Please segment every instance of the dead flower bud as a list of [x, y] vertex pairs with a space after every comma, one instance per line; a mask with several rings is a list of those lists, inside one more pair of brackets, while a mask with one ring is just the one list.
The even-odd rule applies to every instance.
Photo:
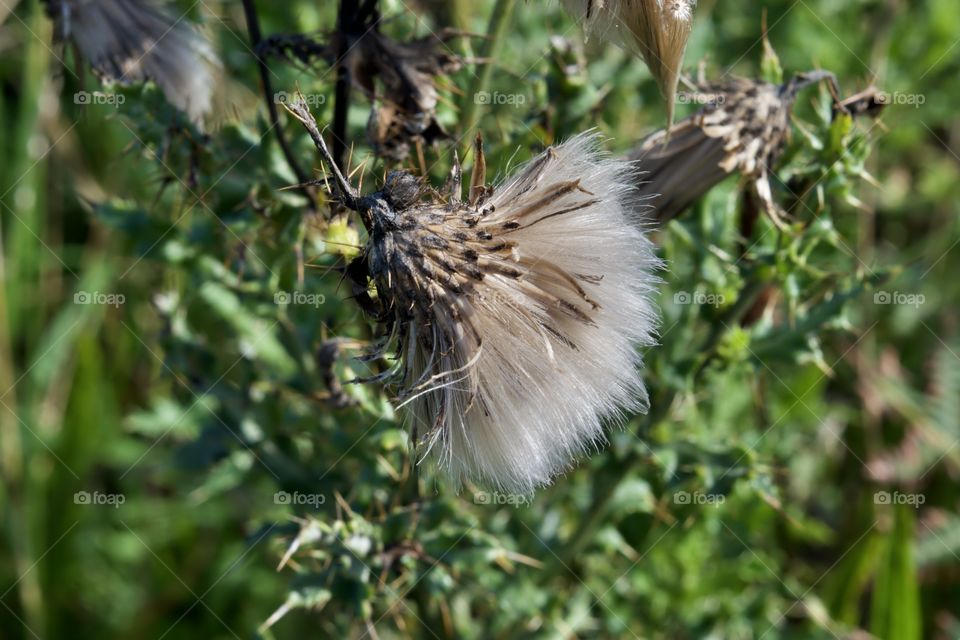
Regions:
[[569, 13], [581, 22], [587, 33], [597, 33], [602, 37], [610, 37], [630, 51], [643, 59], [667, 100], [668, 126], [672, 124], [676, 91], [684, 53], [692, 29], [695, 0], [562, 0]]
[[[601, 154], [597, 134], [585, 133], [541, 153], [495, 188], [473, 183], [468, 201], [461, 201], [461, 169], [456, 162], [444, 196], [407, 172], [392, 172], [381, 191], [361, 197], [335, 168], [314, 120], [303, 101], [287, 107], [307, 128], [334, 175], [339, 200], [359, 213], [370, 235], [361, 258], [364, 274], [375, 283], [384, 336], [374, 358], [395, 352], [394, 367], [365, 381], [382, 380], [392, 385], [420, 455], [431, 455], [456, 484], [470, 480], [506, 491], [527, 494], [548, 483], [604, 440], [604, 420], [621, 418], [627, 411], [645, 410], [647, 401], [637, 347], [653, 345], [657, 318], [654, 299], [659, 264], [635, 206], [630, 163]], [[474, 154], [483, 155], [479, 137]], [[472, 175], [482, 181], [483, 170]]]
[[148, 0], [44, 0], [47, 13], [54, 21], [56, 38], [72, 42], [101, 79], [127, 85], [152, 80], [160, 87], [169, 102], [186, 113], [194, 123], [200, 124], [204, 116], [210, 112], [216, 71], [220, 64], [211, 44], [191, 23]]
[[692, 99], [705, 105], [700, 111], [676, 124], [669, 131], [661, 130], [648, 137], [629, 155], [642, 174], [640, 187], [642, 195], [650, 198], [661, 222], [673, 219], [731, 173], [738, 172], [750, 181], [768, 215], [777, 226], [784, 226], [780, 211], [773, 199], [769, 177], [789, 135], [791, 110], [800, 88], [825, 79], [834, 81], [834, 75], [824, 70], [798, 74], [781, 86], [757, 80], [736, 78], [724, 83], [699, 82]]

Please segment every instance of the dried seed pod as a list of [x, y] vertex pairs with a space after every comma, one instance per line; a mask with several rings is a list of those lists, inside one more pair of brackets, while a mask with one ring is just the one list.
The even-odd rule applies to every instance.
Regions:
[[370, 233], [363, 258], [376, 288], [386, 327], [381, 352], [396, 352], [397, 366], [374, 378], [393, 384], [420, 454], [430, 453], [455, 482], [470, 480], [511, 492], [529, 493], [571, 467], [574, 460], [602, 442], [604, 421], [647, 406], [637, 346], [653, 345], [656, 322], [654, 296], [659, 262], [637, 216], [629, 163], [601, 155], [596, 134], [583, 134], [538, 155], [495, 190], [473, 183], [471, 201], [461, 201], [460, 167], [454, 166], [447, 195], [443, 197], [406, 172], [391, 172], [380, 192], [359, 196], [333, 166], [322, 137], [304, 102], [287, 106], [306, 127], [335, 175], [339, 200], [359, 213]]
[[186, 113], [197, 125], [211, 109], [215, 75], [220, 64], [211, 44], [191, 23], [148, 0], [44, 0], [47, 12], [55, 24], [56, 39], [71, 41], [102, 80], [130, 84], [152, 80], [160, 87], [169, 102]]
[[694, 0], [564, 0], [567, 11], [581, 22], [587, 32], [599, 33], [603, 37], [610, 37], [630, 51], [640, 56], [649, 68], [667, 101], [668, 126], [673, 123], [674, 101], [683, 57], [693, 24]]
[[790, 114], [799, 90], [812, 83], [827, 79], [835, 82], [833, 74], [824, 70], [798, 74], [782, 86], [741, 77], [722, 83], [699, 83], [690, 100], [706, 104], [699, 112], [679, 122], [669, 130], [661, 130], [648, 137], [629, 155], [642, 173], [640, 189], [643, 195], [651, 198], [660, 221], [667, 221], [678, 215], [731, 173], [738, 171], [752, 183], [767, 213], [777, 226], [783, 224], [769, 184], [769, 174], [781, 153], [790, 130]]

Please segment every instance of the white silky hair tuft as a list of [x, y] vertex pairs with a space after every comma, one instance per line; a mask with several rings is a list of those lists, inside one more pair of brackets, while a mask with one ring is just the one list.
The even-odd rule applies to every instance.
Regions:
[[186, 113], [193, 122], [199, 125], [212, 108], [212, 98], [220, 63], [211, 44], [192, 23], [150, 0], [48, 0], [48, 8], [57, 26], [59, 37], [71, 40], [97, 74], [103, 79], [128, 84], [152, 80], [160, 87], [169, 102]]
[[[427, 433], [420, 445], [459, 486], [465, 479], [512, 493], [529, 494], [571, 468], [575, 461], [605, 441], [604, 426], [631, 412], [646, 411], [647, 401], [637, 348], [654, 344], [658, 316], [654, 300], [660, 262], [644, 232], [643, 210], [636, 201], [632, 163], [602, 154], [598, 135], [588, 132], [547, 150], [524, 166], [476, 207], [480, 222], [454, 215], [434, 229], [450, 240], [475, 232], [486, 244], [474, 262], [483, 276], [454, 300], [439, 294], [430, 307], [430, 320], [408, 328], [404, 345], [406, 380], [427, 381], [402, 388], [399, 397], [407, 403], [414, 432]], [[438, 329], [448, 326], [455, 339], [437, 344]]]

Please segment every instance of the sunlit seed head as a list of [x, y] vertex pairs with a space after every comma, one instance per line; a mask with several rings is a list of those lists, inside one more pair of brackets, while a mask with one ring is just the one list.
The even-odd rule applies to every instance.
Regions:
[[646, 399], [636, 347], [653, 343], [656, 315], [652, 298], [659, 264], [645, 235], [629, 182], [630, 164], [601, 155], [595, 135], [581, 135], [538, 156], [473, 206], [435, 199], [397, 212], [390, 230], [372, 235], [367, 255], [380, 298], [391, 312], [388, 344], [402, 358], [391, 378], [421, 454], [429, 454], [457, 484], [470, 481], [527, 494], [572, 467], [576, 459], [598, 446], [604, 440], [604, 425], [627, 411], [643, 409]]

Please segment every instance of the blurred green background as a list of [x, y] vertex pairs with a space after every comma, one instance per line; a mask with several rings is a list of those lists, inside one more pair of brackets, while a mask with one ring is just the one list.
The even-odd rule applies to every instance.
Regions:
[[[75, 105], [74, 92], [96, 89], [96, 79], [51, 42], [51, 25], [36, 0], [24, 0], [0, 27], [0, 613], [2, 638], [435, 638], [960, 638], [960, 341], [957, 337], [960, 257], [959, 20], [954, 0], [767, 0], [757, 3], [700, 2], [685, 69], [705, 59], [708, 76], [776, 74], [771, 58], [762, 66], [761, 14], [785, 75], [820, 67], [836, 73], [845, 96], [874, 83], [893, 97], [879, 120], [830, 121], [830, 95], [813, 87], [801, 94], [793, 138], [773, 182], [775, 194], [797, 224], [784, 234], [762, 219], [744, 237], [742, 185], [733, 177], [653, 236], [670, 269], [664, 274], [662, 345], [646, 354], [653, 410], [610, 432], [610, 445], [524, 505], [468, 487], [458, 495], [429, 468], [413, 466], [402, 429], [382, 388], [348, 386], [354, 406], [334, 408], [317, 347], [329, 337], [368, 342], [372, 330], [333, 269], [358, 241], [355, 223], [309, 213], [298, 192], [277, 190], [296, 181], [266, 124], [256, 69], [239, 2], [181, 2], [223, 51], [232, 113], [204, 139], [188, 128], [154, 87], [122, 89], [123, 105]], [[595, 36], [588, 41], [556, 2], [383, 2], [381, 31], [401, 40], [449, 25], [484, 35], [496, 7], [505, 20], [493, 39], [467, 38], [453, 45], [468, 58], [491, 52], [485, 83], [471, 64], [442, 84], [441, 119], [456, 140], [473, 138], [463, 121], [471, 109], [486, 138], [490, 173], [500, 176], [556, 139], [596, 126], [621, 153], [664, 124], [664, 105], [644, 65]], [[327, 32], [335, 26], [335, 2], [258, 3], [264, 33]], [[332, 121], [334, 75], [322, 61], [308, 67], [272, 60], [273, 89], [332, 97], [313, 109], [322, 124]], [[354, 166], [370, 155], [364, 134], [369, 102], [355, 92], [349, 118]], [[303, 129], [280, 114], [301, 166], [320, 167]], [[425, 152], [435, 179], [449, 167], [451, 144]], [[475, 105], [472, 90], [525, 97], [510, 104]], [[361, 372], [345, 350], [334, 369], [341, 380]], [[314, 294], [311, 304], [276, 304], [278, 292]], [[369, 158], [365, 189], [382, 175], [382, 164]]]

